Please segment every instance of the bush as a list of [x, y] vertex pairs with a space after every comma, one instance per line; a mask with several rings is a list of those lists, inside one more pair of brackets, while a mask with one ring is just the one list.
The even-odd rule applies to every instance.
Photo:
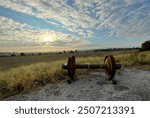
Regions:
[[77, 50], [75, 50], [75, 53], [77, 53]]
[[150, 50], [150, 40], [148, 41], [144, 41], [146, 42], [142, 43], [142, 49], [143, 51]]
[[74, 53], [75, 52], [71, 50], [70, 53]]
[[20, 53], [20, 56], [25, 56], [25, 53]]

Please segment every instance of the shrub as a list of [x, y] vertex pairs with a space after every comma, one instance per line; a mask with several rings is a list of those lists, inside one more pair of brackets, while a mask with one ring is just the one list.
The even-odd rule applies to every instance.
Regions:
[[25, 53], [20, 53], [20, 56], [25, 56]]
[[71, 50], [70, 53], [74, 53], [75, 52]]

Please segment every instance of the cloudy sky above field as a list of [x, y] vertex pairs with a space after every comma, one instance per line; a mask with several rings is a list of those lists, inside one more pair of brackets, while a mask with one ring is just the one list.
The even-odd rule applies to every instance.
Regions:
[[33, 51], [58, 51], [74, 49], [82, 49], [103, 48], [126, 47], [136, 47], [141, 45], [141, 43], [147, 40], [150, 40], [150, 0], [0, 0], [0, 51], [26, 51], [24, 52]]

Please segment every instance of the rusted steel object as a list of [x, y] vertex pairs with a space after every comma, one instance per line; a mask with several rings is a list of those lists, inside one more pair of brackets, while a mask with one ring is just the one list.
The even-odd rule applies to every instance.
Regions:
[[[113, 80], [114, 76], [115, 76], [116, 70], [117, 70], [121, 68], [121, 64], [116, 64], [114, 57], [111, 55], [107, 56], [106, 56], [104, 60], [104, 64], [76, 64], [75, 59], [75, 57], [73, 56], [68, 58], [68, 62], [67, 64], [63, 64], [62, 67], [63, 69], [67, 69], [68, 71], [68, 75], [71, 80], [75, 79], [74, 78], [76, 69], [104, 69], [106, 74], [106, 79], [109, 80]], [[70, 81], [69, 82], [70, 84]]]
[[[105, 69], [106, 67], [106, 65], [102, 64], [76, 64], [75, 68], [78, 69]], [[116, 64], [115, 69], [117, 70], [121, 68], [121, 65], [120, 64]], [[68, 69], [68, 68], [67, 64], [63, 64], [62, 67], [64, 69]]]
[[114, 78], [116, 71], [116, 63], [114, 57], [110, 55], [111, 56], [106, 56], [104, 60], [105, 70], [106, 75], [106, 79], [111, 80]]
[[68, 58], [67, 68], [68, 72], [68, 76], [72, 79], [74, 78], [75, 74], [76, 66], [75, 57], [73, 56]]

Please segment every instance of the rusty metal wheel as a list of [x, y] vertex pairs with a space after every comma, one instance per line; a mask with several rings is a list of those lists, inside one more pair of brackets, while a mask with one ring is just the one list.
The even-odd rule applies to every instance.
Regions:
[[116, 72], [116, 63], [114, 58], [111, 54], [110, 56], [106, 56], [104, 60], [105, 67], [106, 79], [109, 80], [113, 80], [114, 77]]
[[[74, 79], [76, 69], [76, 65], [75, 58], [74, 56], [70, 57], [68, 59], [67, 67], [68, 65], [67, 71], [68, 69], [68, 74], [70, 79]], [[70, 81], [70, 80], [69, 79], [69, 81]]]

